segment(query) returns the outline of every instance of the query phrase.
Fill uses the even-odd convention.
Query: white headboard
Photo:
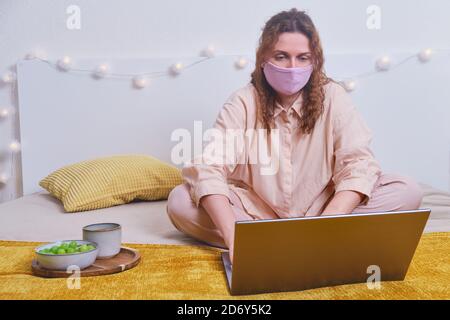
[[[211,126],[222,104],[234,89],[245,84],[250,73],[246,70],[236,70],[233,65],[235,58],[217,58],[213,61],[209,60],[186,69],[176,77],[163,77],[154,79],[145,89],[135,89],[129,79],[112,78],[96,79],[85,74],[60,71],[39,60],[22,60],[18,64],[20,123],[22,154],[23,188],[25,195],[42,189],[38,185],[38,181],[54,170],[64,165],[95,157],[121,153],[139,153],[152,155],[164,161],[170,162],[170,150],[176,142],[170,140],[172,131],[177,128],[185,128],[192,132],[194,120],[204,120],[204,126]],[[176,61],[165,59],[145,59],[141,60],[121,60],[107,61],[115,73],[138,73],[152,71],[164,71]],[[93,60],[76,61],[76,68],[92,68],[105,61]],[[182,60],[186,64],[198,60],[198,57]]]
[[[234,69],[235,56],[220,56],[188,68],[176,77],[162,77],[156,79],[145,89],[134,89],[129,79],[104,78],[98,79],[82,74],[59,71],[38,60],[23,60],[17,64],[22,158],[23,194],[28,194],[41,190],[38,181],[61,166],[96,157],[122,153],[139,153],[152,155],[164,161],[171,162],[170,155],[172,147],[177,143],[170,140],[172,130],[183,127],[192,132],[195,120],[203,120],[203,129],[210,127],[226,98],[236,89],[248,83],[253,66],[252,62],[243,70]],[[448,188],[450,139],[448,110],[450,98],[450,90],[444,88],[444,83],[449,83],[450,63],[442,64],[430,62],[426,66],[412,62],[388,73],[376,75],[361,80],[352,96],[374,133],[373,148],[385,171],[392,171],[413,175],[419,180],[444,189]],[[331,76],[347,76],[373,70],[374,56],[365,54],[347,55],[334,54],[326,56],[326,71]],[[179,59],[128,59],[106,61],[115,72],[126,73],[137,73],[149,71],[163,71]],[[76,67],[90,69],[105,61],[97,59],[76,60]],[[182,59],[185,64],[198,60],[198,56]],[[447,108],[447,113],[443,114],[440,108]]]

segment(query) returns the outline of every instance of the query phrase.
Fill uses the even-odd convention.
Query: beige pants
[[[177,229],[196,239],[211,245],[223,248],[227,248],[220,232],[216,227],[203,207],[197,208],[190,196],[188,184],[184,183],[174,188],[169,195],[167,206],[167,212],[170,219]],[[356,207],[353,212],[363,213],[380,211],[411,210],[419,208],[422,200],[423,193],[419,185],[410,177],[393,174],[382,174],[379,178],[375,186],[370,199],[366,205],[361,205]],[[254,218],[247,214],[238,196],[230,189],[231,204],[235,217],[235,221],[250,220],[254,220]],[[274,214],[273,219],[280,218]]]

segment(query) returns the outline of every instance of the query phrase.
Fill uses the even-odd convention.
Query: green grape
[[[91,251],[89,250],[93,250],[96,248],[92,245],[87,245],[88,250]]]
[[[69,243],[65,242],[67,243],[63,243],[59,246],[61,247],[59,248],[66,249],[69,247]]]
[[[56,254],[59,248],[58,246],[54,246],[49,250],[54,254]]]
[[[89,250],[87,246],[88,245],[82,245],[80,248],[80,252],[85,252]]]
[[[69,245],[69,247],[74,248],[76,248],[78,244],[77,243],[76,241],[71,241]]]
[[[71,254],[76,252],[74,248],[70,247],[65,251],[69,254]]]
[[[57,250],[57,254],[65,254],[66,253],[65,249],[61,248]]]

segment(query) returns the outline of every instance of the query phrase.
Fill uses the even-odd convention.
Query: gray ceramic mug
[[[121,246],[122,237],[121,230],[121,225],[116,223],[96,223],[98,224],[93,224],[83,227],[83,240],[95,242],[98,244],[99,251],[96,259],[106,259],[111,258],[115,256],[120,252]]]

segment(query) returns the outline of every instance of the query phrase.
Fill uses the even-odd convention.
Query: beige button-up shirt
[[[366,204],[370,197],[381,170],[369,146],[372,136],[371,132],[346,91],[338,84],[332,81],[324,86],[325,91],[324,112],[318,119],[312,134],[304,134],[298,124],[302,100],[301,94],[290,108],[286,109],[277,103],[274,116],[275,122],[275,129],[270,138],[256,133],[263,125],[257,120],[256,91],[251,82],[231,94],[221,109],[213,127],[221,132],[227,132],[231,129],[237,129],[245,133],[253,130],[254,134],[246,135],[247,139],[233,155],[223,152],[209,152],[213,150],[225,150],[225,138],[212,139],[199,155],[195,156],[192,161],[187,162],[182,169],[183,178],[190,186],[191,196],[198,208],[201,197],[210,194],[222,194],[230,198],[230,188],[238,195],[247,213],[257,219],[271,218],[274,213],[281,218],[319,215],[334,192],[345,190],[351,190],[363,193],[365,197],[362,203]],[[260,152],[266,146],[263,158]],[[209,156],[210,161],[203,161]]]

